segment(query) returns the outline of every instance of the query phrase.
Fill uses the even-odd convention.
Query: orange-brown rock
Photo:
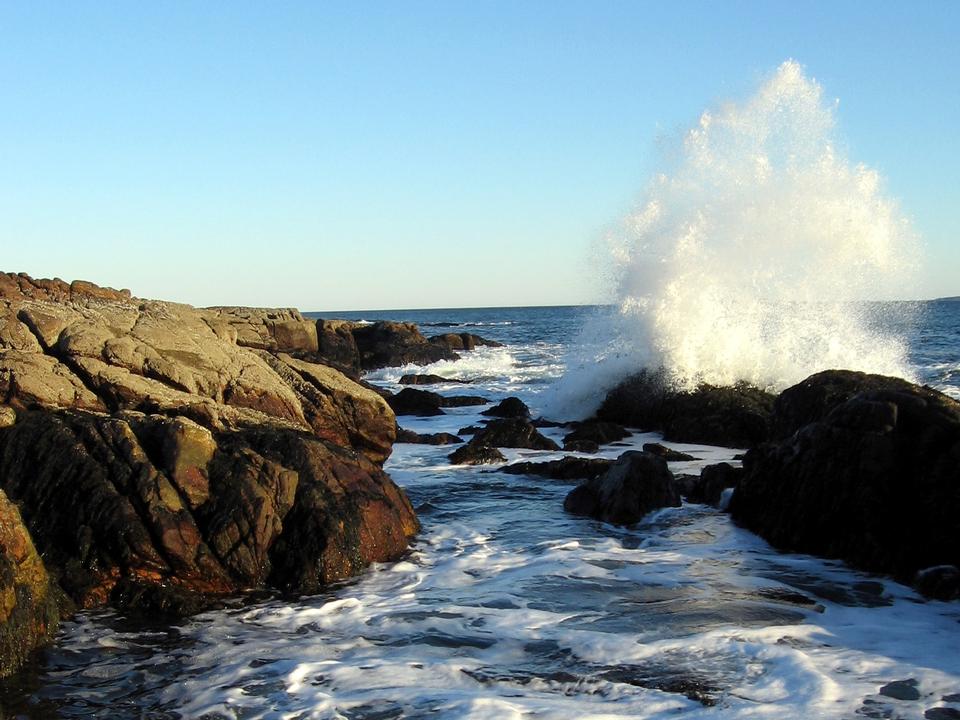
[[[312,361],[318,350],[317,327],[296,311],[237,308],[198,309],[182,304],[143,300],[89,283],[35,280],[24,275],[0,274],[0,487],[20,506],[26,527],[65,591],[81,605],[140,603],[176,612],[201,606],[189,599],[265,586],[308,592],[358,571],[368,563],[400,557],[419,526],[409,502],[380,467],[391,451],[396,431],[395,416],[381,396],[330,367]]]
[[[53,590],[46,570],[23,523],[16,507],[0,489],[0,678],[17,670],[31,652],[50,638],[57,628],[59,616]]]

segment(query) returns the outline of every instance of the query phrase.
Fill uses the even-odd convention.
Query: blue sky
[[[928,248],[921,296],[960,295],[960,2],[923,3],[621,2],[82,3],[4,2],[0,7],[0,269],[128,287],[136,294],[199,304],[293,305],[305,310],[579,303],[603,299],[593,255],[598,241],[635,206],[655,165],[659,138],[691,126],[705,107],[746,96],[785,59],[794,58],[840,103],[837,115],[848,155],[878,170]]]

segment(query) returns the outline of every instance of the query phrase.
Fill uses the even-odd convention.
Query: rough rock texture
[[[500,451],[495,448],[482,445],[478,445],[470,443],[459,448],[448,456],[449,460],[454,464],[465,464],[472,465],[496,463],[506,461],[505,457]]]
[[[697,481],[692,484],[691,489],[687,496],[687,500],[694,503],[700,503],[718,506],[725,489],[737,487],[743,475],[743,468],[735,467],[727,463],[717,463],[703,468]]]
[[[680,442],[703,443],[732,447],[751,447],[771,437],[771,414],[775,398],[772,394],[743,383],[732,386],[720,387],[703,384],[691,391],[677,391],[670,388],[661,374],[644,371],[628,379],[609,392],[597,413],[598,418],[648,430],[662,430],[665,439]]]
[[[387,321],[381,321],[368,325],[355,325],[352,329],[352,334],[358,350],[361,368],[365,370],[406,365],[410,363],[424,365],[443,360],[454,360],[460,357],[446,344],[430,343],[413,323],[403,323]]]
[[[787,428],[799,418],[820,417],[778,443],[765,444],[749,452],[744,459],[745,473],[729,507],[735,520],[781,548],[843,559],[862,569],[889,573],[908,583],[923,569],[945,565],[960,566],[960,534],[956,533],[960,502],[960,403],[930,389],[879,376],[859,376],[865,392],[851,393],[852,374],[821,373],[784,392],[787,400],[779,406],[785,417],[774,417],[775,426]]]
[[[665,461],[657,456],[646,452],[629,451],[620,456],[607,472],[598,477],[580,485],[569,493],[564,502],[564,509],[572,514],[581,515],[618,525],[629,525],[637,522],[650,511],[667,506],[680,506],[681,500]]]
[[[470,333],[449,333],[430,337],[428,341],[433,344],[447,347],[453,351],[471,351],[480,346],[501,347],[504,345],[496,341],[489,340]]]
[[[517,462],[500,469],[500,471],[509,474],[524,474],[540,476],[558,480],[591,479],[606,472],[613,463],[612,459],[565,457],[559,460],[540,462]]]
[[[327,360],[331,365],[348,370],[349,374],[360,373],[360,354],[352,331],[360,325],[349,321],[317,319],[316,324],[318,343],[318,354]]]
[[[432,416],[444,414],[442,408],[472,406],[488,404],[489,399],[479,396],[445,396],[429,391],[408,387],[388,398],[387,402],[393,410],[396,415]]]
[[[468,380],[448,378],[432,374],[405,374],[399,379],[399,384],[404,385],[421,385],[444,384],[469,384]]]
[[[517,418],[528,419],[530,416],[530,411],[527,405],[517,397],[508,397],[493,407],[481,413],[486,416],[504,418]]]
[[[669,462],[674,461],[688,461],[697,459],[693,456],[673,449],[665,446],[659,443],[646,443],[642,446],[643,451],[651,453],[662,457]]]
[[[456,435],[447,432],[421,434],[406,429],[398,428],[396,443],[440,445],[456,444],[465,442],[462,438]]]
[[[632,435],[623,426],[613,422],[592,420],[576,424],[573,431],[564,436],[563,440],[565,449],[575,450],[579,447],[584,447],[583,443],[591,443],[597,446],[621,440]]]
[[[59,615],[53,586],[16,507],[0,489],[0,677],[4,677],[17,670],[32,651],[52,637],[58,625]]]
[[[151,608],[197,607],[189,598],[266,586],[309,593],[372,562],[400,557],[418,526],[408,499],[381,470],[396,435],[395,416],[381,396],[330,367],[306,360],[318,353],[317,325],[295,312],[224,308],[200,310],[184,305],[131,298],[128,293],[84,284],[33,280],[25,276],[0,274],[0,486],[19,506],[37,548],[70,596],[86,607],[112,602],[148,602]]]
[[[539,450],[560,450],[559,446],[552,440],[539,433],[529,421],[518,418],[506,418],[491,421],[483,428],[476,432],[469,443],[476,446],[512,448],[525,448]]]

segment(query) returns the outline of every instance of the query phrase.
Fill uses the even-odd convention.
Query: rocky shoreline
[[[728,507],[734,520],[782,549],[838,558],[869,571],[888,573],[934,597],[953,600],[960,590],[960,549],[955,519],[960,508],[960,404],[935,391],[899,379],[841,371],[820,372],[777,396],[745,385],[672,391],[658,373],[641,373],[610,391],[596,417],[576,424],[534,418],[520,399],[441,394],[409,387],[394,395],[361,379],[367,370],[449,360],[493,341],[465,333],[425,337],[413,323],[308,320],[296,310],[190,306],[133,298],[128,291],[0,273],[0,641],[0,675],[8,674],[55,632],[58,618],[80,609],[108,605],[144,612],[186,616],[248,591],[312,593],[371,564],[401,558],[420,527],[408,498],[382,469],[395,441],[452,445],[451,463],[496,464],[501,471],[583,481],[567,497],[566,510],[617,524],[633,524],[653,509],[689,501]],[[631,434],[629,428],[661,431],[666,440],[748,449],[741,465],[709,465],[698,477],[674,476],[667,463],[685,459],[665,445],[649,444],[614,461],[584,457]],[[442,415],[445,408],[487,404],[483,424],[451,433],[417,433],[401,428],[396,417]],[[564,425],[563,460],[506,465],[498,448],[562,449],[538,429]],[[448,381],[436,375],[406,375],[400,384],[422,386]]]

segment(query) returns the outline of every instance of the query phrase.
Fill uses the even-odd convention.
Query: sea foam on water
[[[606,244],[616,297],[615,311],[591,323],[557,390],[557,406],[593,410],[606,388],[641,368],[663,368],[674,385],[687,388],[699,383],[728,384],[743,380],[765,388],[781,389],[823,368],[843,368],[912,377],[905,341],[895,335],[883,313],[907,312],[909,308],[865,302],[906,297],[918,263],[918,242],[914,232],[894,201],[883,194],[879,175],[865,165],[850,163],[836,141],[835,104],[824,101],[822,87],[789,59],[743,104],[728,103],[708,112],[673,145],[674,160],[652,179],[638,211],[626,220],[623,232]]]

